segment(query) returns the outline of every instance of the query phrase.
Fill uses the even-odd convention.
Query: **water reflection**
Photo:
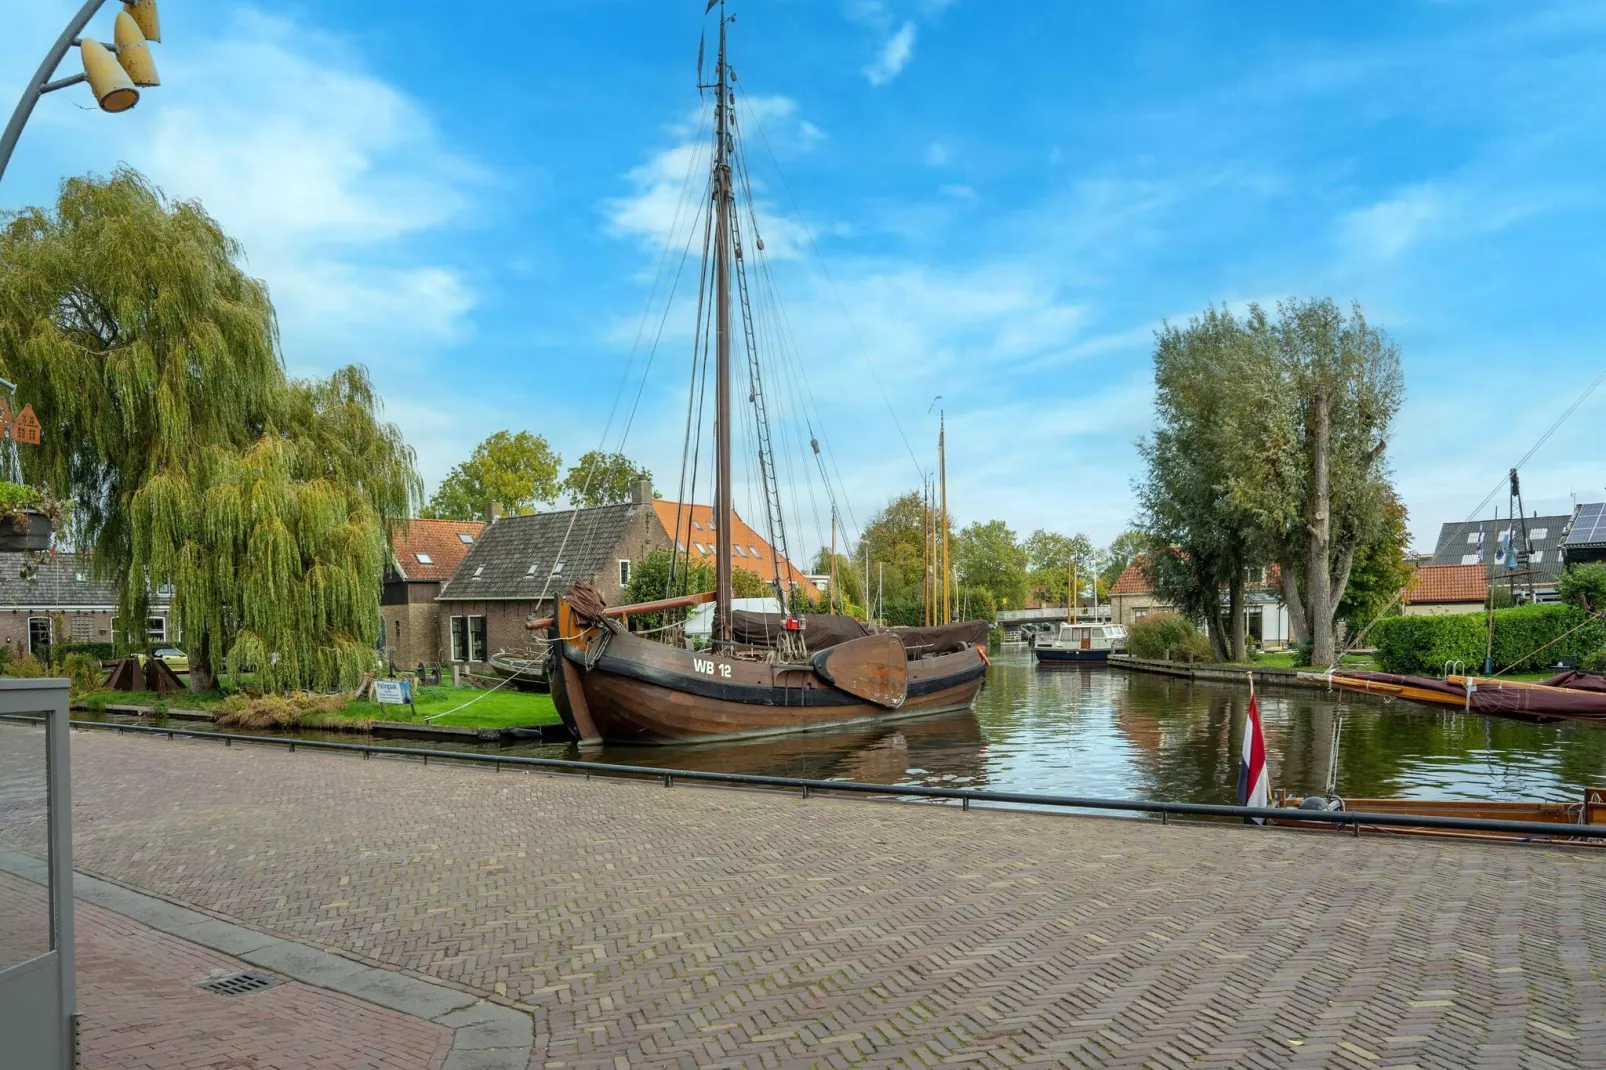
[[[664,748],[610,747],[586,755],[601,761],[889,783],[914,783],[1098,796],[1232,803],[1248,693],[1244,689],[1099,668],[1036,666],[1025,651],[997,656],[973,713],[886,725],[876,729],[789,737],[765,741]],[[1274,787],[1298,794],[1321,793],[1327,780],[1335,719],[1343,719],[1336,790],[1350,797],[1577,800],[1585,785],[1606,785],[1606,729],[1583,724],[1534,725],[1396,703],[1384,705],[1339,694],[1262,692],[1261,709]]]

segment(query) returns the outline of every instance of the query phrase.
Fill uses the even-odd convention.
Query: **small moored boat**
[[[1038,662],[1066,662],[1105,663],[1111,653],[1123,653],[1126,648],[1126,633],[1123,626],[1111,623],[1090,622],[1086,623],[1061,623],[1054,633],[1036,636],[1033,648]]]

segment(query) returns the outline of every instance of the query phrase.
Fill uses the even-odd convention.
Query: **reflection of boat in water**
[[[1333,688],[1504,717],[1540,721],[1566,719],[1606,722],[1606,677],[1569,670],[1540,683],[1485,677],[1451,675],[1441,679],[1354,670],[1334,670],[1325,673],[1307,672],[1298,674],[1301,680],[1324,683]]]
[[[658,768],[742,773],[815,779],[836,779],[885,784],[914,781],[976,786],[983,777],[985,746],[976,714],[969,710],[822,732],[680,746],[627,747],[611,745],[600,751],[582,751],[582,757],[609,763],[642,764]]]
[[[525,658],[499,651],[489,657],[488,662],[494,672],[508,682],[509,686],[521,691],[546,692],[550,690],[547,675],[549,660],[546,654],[536,657]]]
[[[1062,623],[1053,634],[1037,636],[1033,644],[1034,653],[1039,663],[1071,662],[1079,663],[1107,663],[1110,653],[1123,653],[1126,648],[1126,633],[1121,625],[1110,623]]]

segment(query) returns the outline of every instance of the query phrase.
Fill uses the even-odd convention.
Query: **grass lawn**
[[[420,688],[416,707],[381,705],[370,701],[351,701],[334,711],[309,713],[301,723],[309,727],[333,721],[352,720],[422,722],[425,717],[472,704],[430,723],[459,727],[492,728],[556,723],[560,720],[550,695],[520,692],[506,688],[492,692],[474,688],[445,686]],[[105,691],[74,697],[73,704],[99,711],[110,705],[155,706],[161,699],[151,691]],[[225,701],[226,695],[218,692],[198,696],[187,693],[168,696],[165,700],[169,708],[215,711]]]

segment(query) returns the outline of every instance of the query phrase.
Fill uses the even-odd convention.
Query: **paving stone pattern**
[[[1131,821],[952,808],[615,781],[78,732],[73,740],[78,868],[376,965],[408,970],[527,1009],[535,1016],[534,1066],[887,1065],[1603,1067],[1606,1054],[1606,852],[1367,838],[1238,827],[1163,827]]]
[[[110,912],[79,902],[75,912],[81,1042],[84,1070],[440,1070],[447,1056],[452,1034],[449,1029],[292,981],[244,996],[225,997],[194,987],[196,983],[248,969],[246,963],[159,932]],[[0,873],[0,918],[18,903],[36,899],[42,889],[20,878]]]

